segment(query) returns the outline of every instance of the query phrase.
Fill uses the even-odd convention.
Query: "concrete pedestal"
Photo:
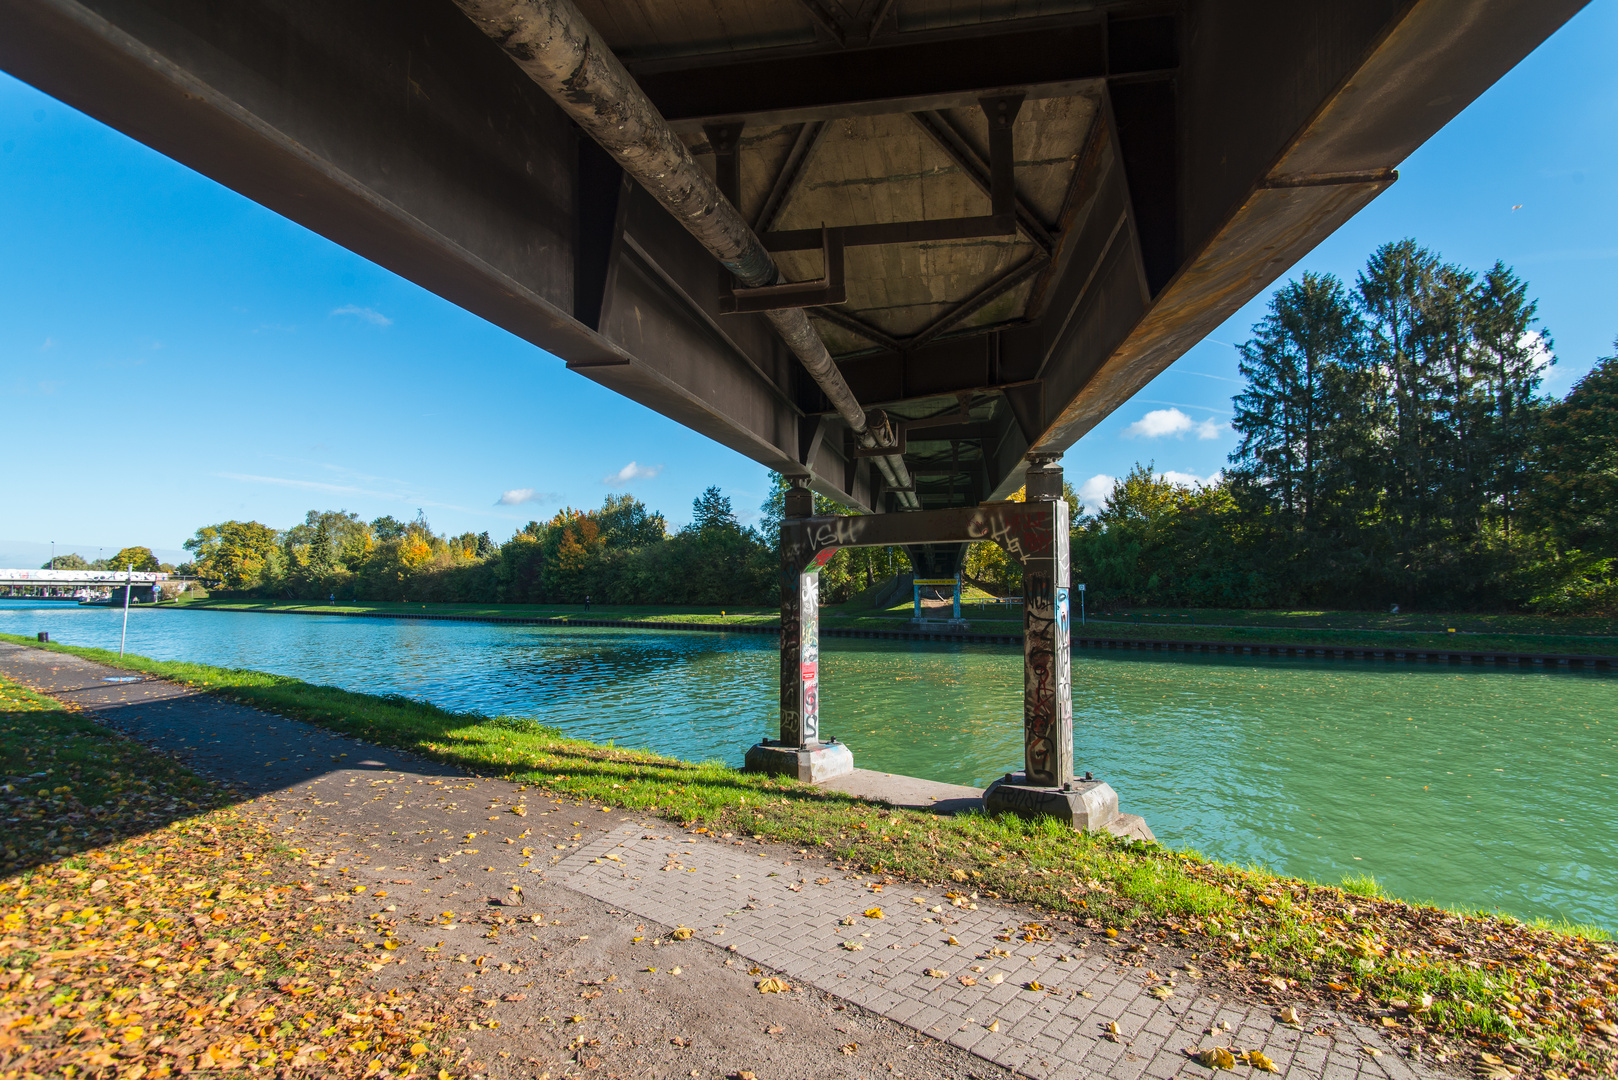
[[[803,782],[816,783],[852,773],[854,769],[852,755],[846,745],[835,742],[806,747],[789,746],[766,740],[748,749],[745,758],[745,770],[791,776]]]
[[[1155,836],[1138,815],[1120,813],[1117,793],[1107,782],[1076,780],[1058,789],[1028,784],[1026,774],[1014,773],[992,783],[984,792],[984,807],[988,813],[1011,812],[1028,818],[1055,817],[1079,831],[1102,832],[1154,843]]]

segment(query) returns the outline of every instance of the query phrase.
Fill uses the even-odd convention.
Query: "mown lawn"
[[[951,884],[962,901],[986,897],[1025,903],[1075,919],[1100,932],[1134,931],[1187,942],[1249,990],[1277,1001],[1323,999],[1418,1040],[1439,1059],[1460,1055],[1494,1068],[1557,1077],[1613,1070],[1618,1049],[1618,954],[1600,929],[1527,925],[1502,916],[1425,908],[1382,896],[1370,880],[1323,885],[1213,862],[1193,853],[1074,833],[1050,823],[975,814],[950,818],[874,805],[784,780],[577,740],[529,719],[457,713],[402,697],[378,698],[264,673],[125,657],[90,649],[47,646],[196,686],[252,705],[440,760],[482,775],[500,775],[580,800],[627,807],[714,831],[734,831],[812,849],[889,879]]]

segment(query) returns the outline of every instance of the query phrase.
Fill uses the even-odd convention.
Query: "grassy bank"
[[[89,649],[48,647],[193,685],[259,707],[434,758],[480,774],[505,776],[575,800],[631,808],[718,833],[735,832],[818,850],[874,875],[877,882],[919,881],[952,884],[961,904],[986,897],[1021,902],[1094,929],[1150,941],[1175,941],[1195,950],[1204,966],[1279,1005],[1326,1000],[1413,1039],[1439,1060],[1459,1056],[1551,1078],[1613,1070],[1618,1043],[1617,953],[1597,932],[1523,924],[1508,918],[1419,907],[1378,895],[1373,881],[1326,886],[1212,862],[1195,854],[1072,833],[1053,824],[974,815],[946,818],[876,806],[790,782],[576,740],[529,720],[454,713],[408,699],[371,697],[262,673],[125,657]],[[1036,917],[1023,931],[1034,940],[1049,932]]]
[[[265,828],[229,809],[229,792],[67,707],[0,678],[0,808],[7,820],[0,877],[0,1076],[159,1078],[196,1070],[264,1070],[265,1075],[337,1077],[435,1075],[454,1058],[439,1051],[447,1032],[440,1011],[404,994],[378,998],[359,988],[372,960],[317,920],[320,911],[294,883],[296,861]]]
[[[1182,611],[1144,610],[1102,615],[1074,628],[1075,635],[1140,640],[1231,642],[1239,644],[1394,650],[1440,650],[1618,656],[1618,639],[1610,619],[1527,616],[1400,616],[1350,612]],[[359,615],[450,615],[477,618],[607,619],[633,621],[771,627],[779,625],[775,609],[720,609],[643,606],[593,606],[587,613],[581,605],[475,605],[397,603],[309,604],[247,600],[202,600],[163,606],[232,611]],[[911,608],[902,605],[879,611],[851,606],[822,608],[823,625],[829,628],[885,630],[908,623]],[[1021,613],[1006,618],[1007,608],[964,607],[975,633],[1021,633]]]

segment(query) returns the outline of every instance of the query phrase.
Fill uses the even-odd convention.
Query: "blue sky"
[[[53,538],[60,553],[143,544],[172,556],[200,524],[246,517],[284,528],[312,507],[409,517],[420,507],[438,529],[488,531],[498,539],[563,505],[596,506],[609,491],[630,490],[679,525],[702,488],[718,483],[749,516],[768,489],[765,469],[567,371],[560,361],[0,74],[0,398],[9,464],[0,515],[0,566],[39,564]],[[1561,395],[1618,337],[1618,64],[1618,1],[1597,0],[1402,165],[1398,183],[1294,268],[1352,276],[1377,244],[1410,235],[1458,263],[1480,268],[1502,258],[1528,280],[1558,355],[1545,389]],[[1067,475],[1093,497],[1138,459],[1187,478],[1216,474],[1233,448],[1228,399],[1238,388],[1235,349],[1265,305],[1260,296],[1067,452]]]

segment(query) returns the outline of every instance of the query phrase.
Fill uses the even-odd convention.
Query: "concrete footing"
[[[749,748],[745,756],[745,769],[752,771],[791,776],[803,782],[818,783],[854,772],[852,755],[845,744],[834,742],[808,747],[787,746],[768,739]]]
[[[1155,843],[1155,837],[1140,816],[1120,813],[1117,792],[1102,780],[1076,780],[1062,788],[1047,788],[1028,784],[1025,774],[1014,773],[992,783],[984,792],[984,807],[988,813],[1011,812],[1029,818],[1052,817],[1065,822],[1077,831],[1104,832]]]

